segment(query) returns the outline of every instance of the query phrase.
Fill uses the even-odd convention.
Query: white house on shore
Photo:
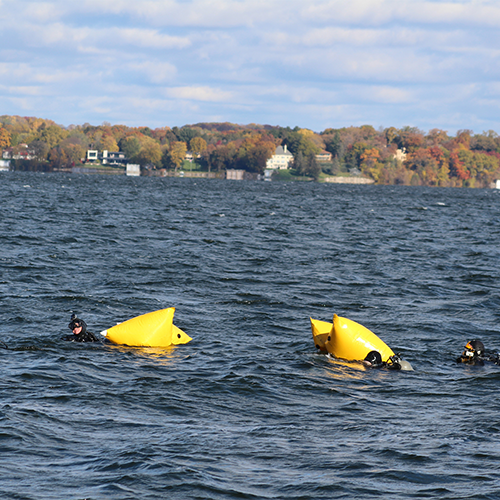
[[[290,164],[293,160],[293,155],[287,150],[287,146],[281,146],[281,145],[276,148],[275,153],[271,158],[267,160],[266,165],[266,169],[271,169],[275,170],[284,169],[288,169]]]
[[[99,162],[105,165],[125,165],[128,160],[124,152],[110,152],[106,150],[100,152],[96,150],[88,150],[86,158],[87,162]]]
[[[397,160],[398,162],[402,162],[406,160],[407,156],[407,154],[405,148],[401,148],[403,149],[397,149],[395,155],[394,153],[393,158]]]

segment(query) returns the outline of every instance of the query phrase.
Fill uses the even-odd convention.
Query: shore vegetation
[[[439,128],[426,132],[411,126],[400,128],[392,127],[376,129],[370,125],[328,128],[318,133],[305,128],[250,124],[242,125],[227,123],[200,123],[191,125],[155,128],[112,125],[106,122],[97,126],[89,124],[62,126],[49,119],[5,115],[0,117],[0,150],[4,159],[10,158],[13,170],[60,171],[87,164],[87,151],[92,150],[125,153],[128,162],[138,164],[145,170],[155,174],[185,171],[222,172],[230,169],[243,170],[251,174],[263,174],[267,161],[279,146],[286,146],[294,159],[289,169],[275,172],[273,176],[274,180],[324,180],[328,177],[343,176],[356,176],[370,179],[376,184],[392,184],[452,187],[490,187],[500,176],[500,136],[493,130],[476,133],[470,130],[460,130],[454,136]]]

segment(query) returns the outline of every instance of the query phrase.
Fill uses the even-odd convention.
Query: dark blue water
[[[500,497],[500,366],[466,367],[453,363],[467,340],[480,337],[489,349],[500,349],[500,191],[481,190],[84,176],[59,174],[3,173],[0,178],[0,338],[10,349],[0,349],[2,372],[0,391],[0,499],[330,499],[375,498],[496,499]],[[369,327],[414,366],[413,373],[362,369],[360,365],[339,363],[315,352],[308,317],[330,321],[334,312]],[[105,344],[76,344],[60,341],[72,312],[80,314],[95,333],[136,315],[175,305],[175,323],[193,338],[191,343],[167,350],[122,347]]]

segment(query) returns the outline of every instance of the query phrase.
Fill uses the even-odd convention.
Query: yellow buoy
[[[102,335],[114,343],[132,346],[159,347],[166,347],[172,345],[185,344],[192,340],[187,334],[173,324],[173,319],[175,307],[159,310],[135,317],[101,332]]]
[[[323,352],[327,352],[325,343],[326,345],[327,338],[331,331],[332,327],[332,323],[327,322],[310,318],[313,338],[316,348]]]
[[[387,362],[394,353],[381,339],[368,329],[360,324],[346,318],[340,317],[334,314],[332,323],[311,319],[311,325],[313,337],[315,344],[320,350],[325,351],[334,356],[340,358],[347,360],[358,361],[364,360],[367,354],[371,351],[378,351],[382,357],[382,361]]]

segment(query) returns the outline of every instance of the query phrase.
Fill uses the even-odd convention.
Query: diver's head
[[[68,326],[70,330],[72,330],[73,334],[78,335],[82,333],[85,333],[87,324],[86,326],[86,322],[78,318],[74,315],[72,315],[71,320]]]
[[[365,358],[364,361],[371,365],[379,365],[382,363],[382,359],[380,353],[377,351],[370,351]]]
[[[476,339],[468,342],[465,347],[462,356],[471,358],[484,355],[484,345],[481,341]]]

